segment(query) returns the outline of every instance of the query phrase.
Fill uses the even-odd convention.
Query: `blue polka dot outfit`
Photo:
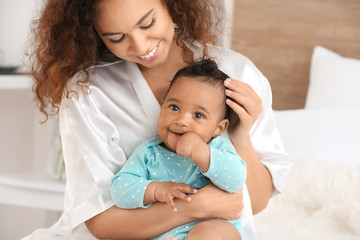
[[[120,171],[114,177],[111,182],[111,192],[113,200],[118,207],[127,209],[142,208],[148,207],[152,204],[144,205],[143,202],[145,191],[149,183],[153,181],[169,181],[186,183],[193,188],[200,189],[211,182],[220,188],[228,192],[236,192],[242,188],[246,178],[246,167],[245,163],[237,154],[232,144],[227,140],[221,137],[215,138],[209,142],[210,150],[210,167],[205,174],[190,158],[182,157],[173,152],[167,150],[161,146],[162,141],[158,136],[153,138],[146,140],[136,147],[133,153]],[[153,239],[164,239],[165,236],[175,237],[183,240],[189,231],[198,221],[187,224],[177,227]],[[240,219],[230,221],[239,231],[244,237]]]

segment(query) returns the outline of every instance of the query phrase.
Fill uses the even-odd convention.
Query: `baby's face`
[[[158,122],[158,133],[168,149],[175,152],[178,139],[185,133],[190,131],[196,133],[203,141],[207,143],[214,137],[219,135],[219,124],[223,120],[224,108],[224,90],[220,88],[189,77],[179,77],[174,83],[168,93],[162,105]]]

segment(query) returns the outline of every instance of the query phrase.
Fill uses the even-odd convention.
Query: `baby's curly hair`
[[[46,115],[46,119],[51,114],[56,114],[62,99],[67,96],[71,89],[68,89],[67,84],[76,73],[83,71],[86,73],[86,78],[81,80],[85,82],[89,80],[88,68],[94,65],[104,54],[108,54],[109,52],[96,32],[93,26],[93,21],[96,14],[96,6],[103,0],[48,0],[40,13],[40,17],[34,20],[32,25],[30,38],[28,43],[29,47],[26,56],[29,57],[30,69],[35,82],[33,88],[40,111]],[[219,0],[160,0],[166,5],[170,15],[177,26],[177,44],[183,47],[185,42],[196,48],[195,41],[200,42],[203,48],[203,58],[207,57],[208,51],[207,44],[217,44],[217,34],[221,28],[221,15],[223,10]]]

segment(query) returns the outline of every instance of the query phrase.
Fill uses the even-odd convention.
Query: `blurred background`
[[[51,226],[58,218],[61,213],[64,187],[64,175],[56,121],[56,117],[45,124],[38,123],[44,118],[36,109],[31,88],[31,80],[22,64],[24,46],[27,41],[29,25],[42,1],[38,0],[0,0],[0,198],[0,239],[8,240],[19,239],[37,229]],[[220,38],[221,45],[241,53],[250,58],[269,80],[273,93],[273,109],[278,110],[304,109],[308,90],[311,60],[314,46],[321,45],[335,51],[343,56],[360,59],[360,0],[256,0],[223,0],[227,15],[224,19],[225,33]]]
[[[57,160],[62,159],[58,153],[59,145],[56,123],[56,119],[51,119],[45,124],[39,124],[45,118],[38,111],[33,100],[33,94],[31,88],[31,80],[23,66],[24,47],[27,41],[30,23],[41,1],[37,0],[0,0],[0,137],[0,239],[9,240],[19,239],[39,228],[48,227],[56,221],[62,212],[64,184],[61,176],[57,175],[57,171],[61,170],[62,165],[55,166]]]

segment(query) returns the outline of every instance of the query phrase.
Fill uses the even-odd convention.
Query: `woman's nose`
[[[131,39],[131,45],[130,47],[133,54],[137,56],[142,56],[148,54],[149,51],[151,51],[151,49],[149,50],[148,44],[149,42],[146,37],[143,33],[139,33],[137,34],[132,36]]]

